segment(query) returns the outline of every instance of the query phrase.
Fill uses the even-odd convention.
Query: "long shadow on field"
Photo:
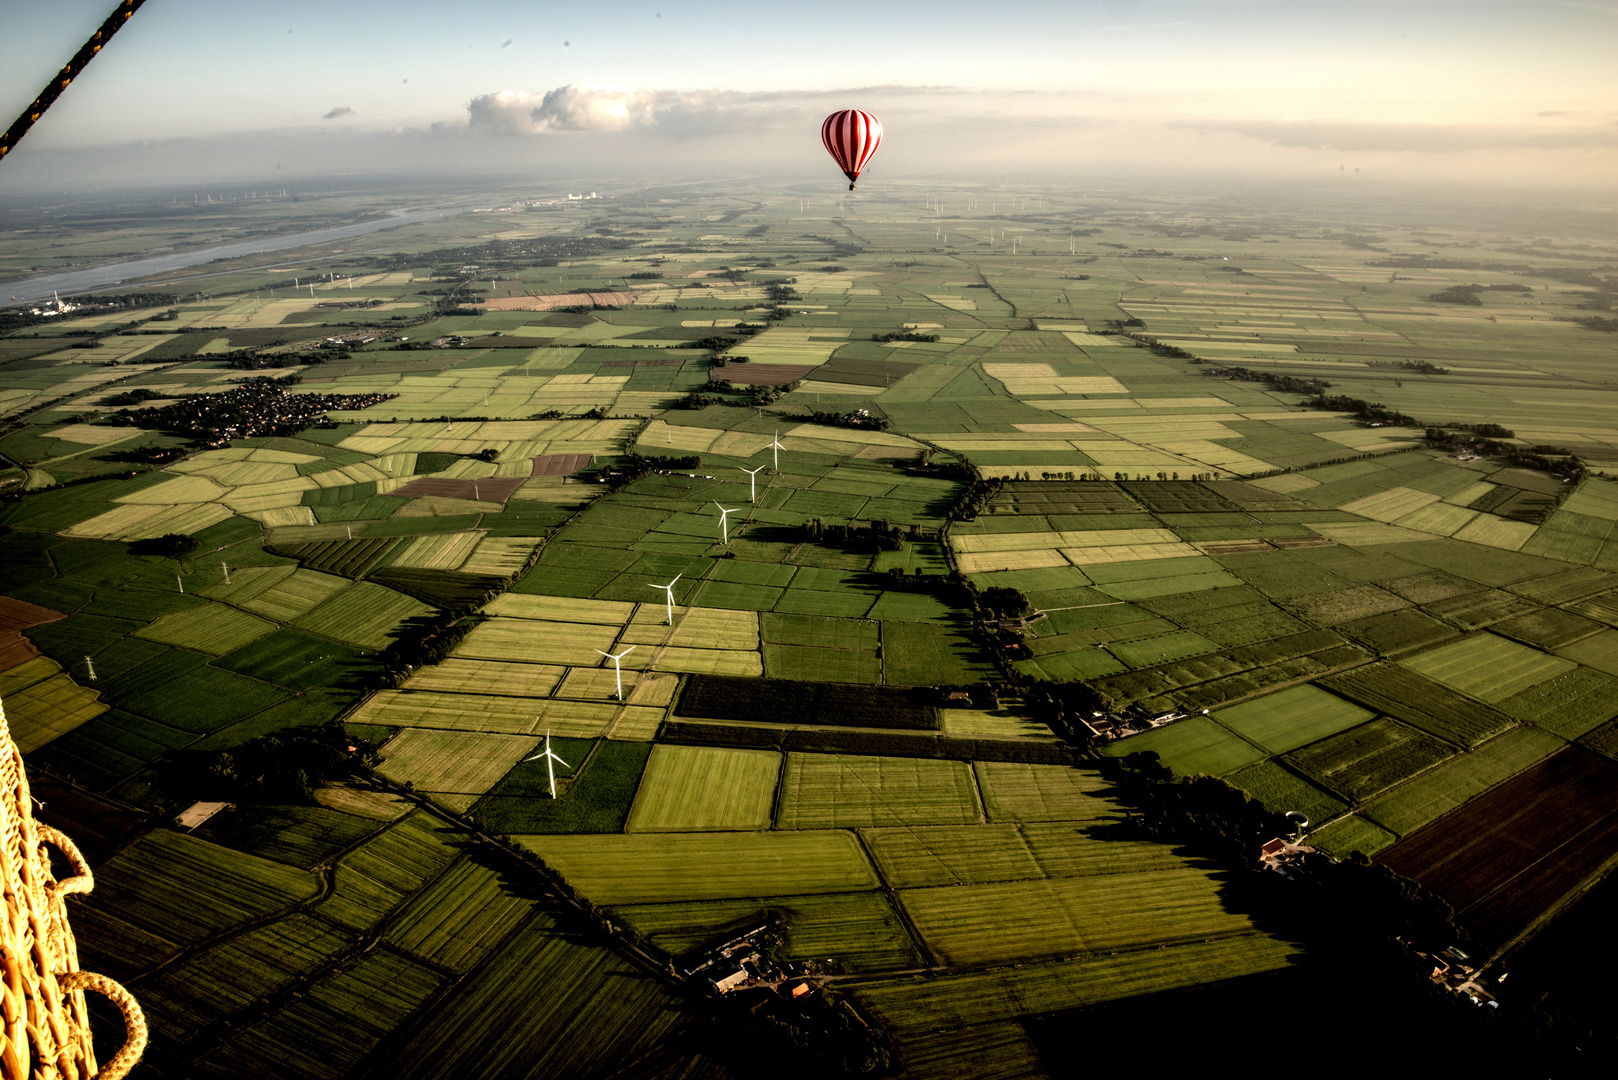
[[[1105,794],[1125,812],[1123,820],[1095,825],[1088,834],[1097,839],[1158,843],[1206,871],[1225,912],[1242,917],[1259,933],[1298,946],[1286,968],[1119,1003],[1024,1017],[1025,1027],[1055,1075],[1069,1075],[1065,1062],[1138,1064],[1141,1045],[1150,1045],[1153,1069],[1205,1064],[1211,1049],[1236,1043],[1244,1017],[1250,1032],[1308,1033],[1310,1072],[1327,1076],[1362,1076],[1397,1063],[1396,1076],[1452,1065],[1457,1046],[1491,1063],[1497,1075],[1594,1075],[1568,1041],[1523,1009],[1515,1015],[1479,1006],[1429,980],[1433,962],[1414,953],[1471,944],[1446,904],[1407,879],[1361,860],[1337,862],[1323,856],[1305,857],[1282,873],[1258,867],[1258,849],[1268,840],[1289,835],[1287,821],[1221,780],[1201,775],[1176,782],[1151,753],[1103,760],[1102,772],[1113,784]],[[1176,1032],[1174,1039],[1150,1038],[1164,1031]]]

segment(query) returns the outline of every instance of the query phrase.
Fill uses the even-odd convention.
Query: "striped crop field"
[[[1155,751],[1165,764],[1181,776],[1197,774],[1222,775],[1256,762],[1268,756],[1262,749],[1232,733],[1208,717],[1195,716],[1157,729],[1106,744],[1103,753],[1120,756],[1142,750]]]
[[[1269,937],[1244,937],[1083,958],[1057,964],[1031,964],[917,980],[910,976],[861,983],[851,992],[858,1002],[898,1035],[909,1059],[928,1045],[948,1038],[940,1033],[966,1029],[978,1043],[987,1024],[1013,1021],[1030,1014],[1081,1007],[1286,968],[1296,953],[1296,946]],[[996,1070],[1014,1062],[1024,1070],[1010,1075],[1044,1076],[1048,1069],[1025,1040],[1023,1061],[1003,1050],[985,1064]]]
[[[1184,867],[1175,869],[1022,882],[901,890],[900,903],[927,945],[950,963],[966,965],[1057,956],[1193,941],[1253,931],[1249,916],[1227,911],[1221,897],[1219,881],[1214,871]],[[1018,918],[1008,920],[1005,913],[1015,911]]]
[[[769,828],[782,756],[773,751],[674,745],[660,745],[653,748],[625,828],[629,832],[760,830]]]
[[[215,502],[194,504],[145,506],[137,505],[121,505],[62,530],[64,536],[120,540],[134,540],[161,536],[176,532],[194,533],[232,517],[232,510]]]
[[[541,541],[539,537],[485,537],[460,567],[463,572],[499,576],[510,576],[522,570],[529,557]]]
[[[412,901],[410,905],[392,925],[386,940],[414,956],[463,972],[491,952],[530,912],[530,902],[503,887],[499,873],[465,857]]]
[[[622,666],[627,671],[631,669],[694,674],[749,676],[763,676],[762,655],[757,652],[660,646],[639,648],[622,659]]]
[[[1444,503],[1432,503],[1422,508],[1397,519],[1393,523],[1402,527],[1450,537],[1478,516],[1477,512],[1461,506],[1455,506]]]
[[[593,666],[601,660],[600,652],[618,652],[614,645],[619,633],[619,625],[597,625],[552,623],[522,618],[494,618],[474,628],[457,647],[455,656],[463,658],[579,666]]]
[[[1273,754],[1279,754],[1333,735],[1374,718],[1375,713],[1309,684],[1306,684],[1220,709],[1215,716],[1219,723]]]
[[[1391,522],[1439,501],[1439,495],[1404,487],[1393,487],[1343,505],[1338,509],[1364,517],[1384,522]]]
[[[202,606],[186,609],[163,616],[136,632],[136,636],[214,655],[224,655],[274,631],[274,624],[222,604],[210,603]]]
[[[564,737],[589,738],[600,737],[607,725],[622,714],[654,713],[660,718],[663,710],[618,705],[614,702],[577,702],[483,694],[384,690],[367,699],[352,716],[352,722],[384,726],[517,735],[541,734],[547,730]]]
[[[441,533],[415,537],[401,547],[390,562],[392,566],[423,569],[453,570],[461,567],[485,535],[480,530],[455,533]]]
[[[223,570],[219,571],[219,581],[205,587],[193,587],[196,594],[229,603],[236,606],[243,606],[290,577],[298,568],[293,565],[284,565],[242,567],[229,571],[230,581],[223,581]]]
[[[451,845],[464,836],[425,810],[414,810],[336,861],[334,887],[315,909],[321,917],[349,931],[369,930],[452,864],[459,851]]]
[[[384,649],[391,641],[390,631],[407,619],[428,614],[433,609],[411,597],[369,582],[359,582],[295,620],[295,625],[311,632],[369,649]]]
[[[1005,881],[1042,879],[1046,876],[1023,837],[1022,831],[1013,824],[866,829],[860,834],[889,887],[899,889]]]
[[[852,833],[841,831],[522,836],[516,839],[564,877],[582,896],[599,905],[854,892],[878,888],[878,881]]]
[[[534,595],[508,592],[499,596],[483,609],[487,614],[505,617],[571,623],[622,626],[630,620],[636,605],[628,603],[577,598]]]
[[[1292,752],[1287,760],[1328,788],[1352,800],[1366,799],[1452,756],[1453,748],[1426,734],[1384,717],[1350,729],[1338,735]]]
[[[344,578],[311,570],[299,568],[269,588],[259,592],[255,596],[238,602],[241,606],[264,617],[280,622],[291,621],[332,598],[352,584]]]
[[[694,607],[676,608],[674,626],[665,625],[666,605],[654,602],[641,605],[622,636],[623,643],[641,645],[663,644],[681,647],[710,650],[757,651],[760,644],[759,615],[752,611]]]
[[[24,754],[45,745],[108,710],[109,706],[101,702],[98,691],[77,685],[67,673],[59,673],[14,690],[4,699],[5,717],[13,739]]]
[[[812,829],[914,825],[950,825],[976,823],[983,820],[970,767],[964,762],[924,759],[793,753],[788,756],[776,826],[782,829]]]
[[[1399,835],[1407,835],[1488,789],[1563,748],[1567,743],[1550,733],[1532,728],[1519,728],[1505,733],[1434,768],[1366,806],[1363,815]]]
[[[619,675],[614,670],[611,661],[603,658],[598,668],[567,668],[561,684],[553,693],[559,699],[590,701],[618,701]],[[659,675],[647,672],[622,671],[622,684],[625,703],[640,706],[666,706],[672,701],[678,678],[675,674]]]
[[[395,736],[382,748],[379,772],[399,782],[410,782],[420,791],[455,796],[477,796],[487,791],[516,764],[541,744],[538,738],[527,736],[407,729]],[[464,809],[470,806],[472,799],[466,801],[454,809]]]
[[[1081,568],[1091,565],[1168,560],[1202,555],[1198,549],[1187,543],[1176,542],[1165,544],[1138,544],[1104,545],[1060,549],[1060,553],[1075,565]],[[1173,565],[1162,567],[1162,575],[1167,576],[1181,572]]]
[[[668,1044],[678,1042],[683,1013],[676,998],[658,981],[615,953],[582,939],[542,909],[532,913],[489,957],[447,991],[434,1010],[416,1018],[379,1054],[376,1066],[385,1075],[403,1080],[459,1080],[471,1077],[537,1077],[637,1075],[651,1056],[660,1057]]]
[[[1480,514],[1476,518],[1453,534],[1454,539],[1515,551],[1521,549],[1533,536],[1538,526],[1524,522],[1514,521],[1487,514]]]
[[[958,556],[957,561],[962,574],[985,573],[1007,570],[1028,570],[1070,565],[1068,559],[1060,552],[1054,549],[1037,549],[965,554]]]
[[[1573,670],[1573,661],[1544,653],[1532,648],[1489,633],[1478,633],[1401,660],[1403,666],[1454,689],[1493,704]]]
[[[989,820],[1026,822],[1080,820],[1114,816],[1118,813],[1117,804],[1106,795],[1109,785],[1094,771],[1056,765],[1042,765],[1012,762],[978,762],[974,766]]]
[[[320,883],[314,874],[168,830],[149,832],[96,869],[96,892],[76,902],[158,938],[160,950],[175,949],[171,942],[190,943],[206,939],[247,919],[261,917],[319,896]],[[185,919],[175,920],[174,911],[187,911]]]
[[[548,697],[569,670],[563,666],[479,660],[453,657],[436,664],[422,666],[404,685],[403,689],[415,691],[435,691],[472,694],[497,694],[515,697]]]

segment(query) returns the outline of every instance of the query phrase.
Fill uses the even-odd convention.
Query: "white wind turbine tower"
[[[736,467],[741,471],[748,473],[750,476],[750,502],[756,505],[756,474],[764,468],[762,465],[751,470],[741,467]]]
[[[721,512],[722,543],[728,546],[728,514],[732,512],[737,512],[737,508],[726,509],[716,502],[714,504]]]
[[[547,729],[543,752],[522,760],[525,762],[537,760],[542,758],[546,760],[549,785],[549,792],[552,799],[556,799],[554,769],[554,763],[559,762],[565,767],[572,768],[550,749],[550,734]]]
[[[664,590],[667,595],[667,608],[666,625],[672,625],[673,593],[673,589],[678,580],[681,575],[677,574],[676,578],[671,581],[668,585],[648,585],[648,587]]]
[[[600,655],[613,660],[615,667],[615,672],[618,698],[622,703],[623,699],[621,676],[621,658],[634,649],[634,645],[628,647],[619,654],[612,654],[595,649]]]
[[[774,435],[772,443],[767,446],[774,449],[772,471],[778,473],[779,471],[779,450],[784,448],[779,442],[779,431],[777,430]]]

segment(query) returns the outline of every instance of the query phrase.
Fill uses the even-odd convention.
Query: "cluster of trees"
[[[483,619],[480,615],[467,616],[465,612],[441,610],[408,619],[393,632],[393,640],[378,657],[382,685],[397,685],[415,669],[440,662],[449,656],[467,634]]]
[[[1424,438],[1434,447],[1452,450],[1469,449],[1491,457],[1503,457],[1519,467],[1542,471],[1574,481],[1581,479],[1585,470],[1584,464],[1577,454],[1567,447],[1543,444],[1536,444],[1524,447],[1513,443],[1499,442],[1492,438],[1479,438],[1481,431],[1476,434],[1448,431],[1440,427],[1427,427]],[[1476,425],[1477,428],[1492,428],[1505,433],[1504,438],[1511,438],[1510,430],[1493,425]]]
[[[1532,287],[1525,285],[1512,283],[1486,285],[1472,284],[1451,286],[1429,295],[1427,299],[1434,302],[1458,304],[1472,306],[1482,306],[1483,302],[1481,293],[1491,291],[1531,293]]]
[[[1426,361],[1418,360],[1402,360],[1393,362],[1375,361],[1366,361],[1366,366],[1377,369],[1385,369],[1402,370],[1431,375],[1450,375],[1449,369],[1438,366]]]
[[[806,419],[811,422],[829,426],[878,431],[885,430],[891,426],[889,419],[872,415],[866,409],[844,414],[815,410]]]
[[[659,471],[685,471],[699,469],[702,465],[701,455],[671,456],[650,456],[631,451],[624,456],[621,464],[602,472],[611,490],[616,491],[639,479]]]
[[[1130,333],[1125,332],[1126,336],[1144,345],[1156,355],[1202,362],[1201,358],[1190,352],[1177,346],[1169,345],[1147,335]],[[1119,323],[1120,327],[1127,326],[1132,323],[1139,324],[1139,320],[1129,320],[1123,323]]]
[[[808,519],[801,528],[804,541],[826,544],[836,544],[867,551],[898,551],[903,549],[905,538],[915,539],[921,535],[919,527],[913,524],[906,528],[879,520],[873,520],[863,525],[852,522],[841,524],[829,524],[819,517]]]
[[[318,728],[291,728],[252,739],[226,751],[178,751],[162,759],[157,776],[158,785],[170,797],[188,801],[206,800],[277,805],[314,803],[314,788],[335,781],[368,776],[378,760],[376,748],[370,741],[350,735],[339,721],[332,721]]]
[[[128,546],[129,553],[135,555],[147,555],[171,558],[177,558],[196,550],[201,543],[191,535],[180,533],[172,533],[160,536],[132,541]]]
[[[1352,413],[1359,420],[1396,426],[1421,427],[1421,422],[1397,410],[1383,405],[1343,395],[1326,395],[1322,393],[1315,395],[1309,403],[1313,408],[1325,411],[1338,411]]]
[[[170,293],[137,293],[133,294],[111,294],[78,299],[72,317],[102,314],[121,309],[135,309],[162,306],[168,307],[180,303],[180,296]],[[60,324],[63,317],[55,315],[34,315],[24,308],[0,309],[0,334],[46,323]],[[165,313],[154,318],[174,319],[178,315]]]
[[[948,520],[973,520],[980,513],[986,510],[1003,485],[1002,478],[981,478],[972,474],[966,487],[959,493],[946,514]]]
[[[162,394],[146,388],[137,388],[112,394],[102,399],[102,404],[112,406],[130,406],[142,404],[147,401],[162,398]]]
[[[697,391],[692,391],[674,403],[671,408],[683,410],[695,410],[722,403],[723,399],[713,395]]]
[[[996,586],[978,592],[976,599],[980,608],[997,618],[1011,619],[1020,618],[1033,610],[1033,605],[1029,598],[1017,588],[1006,586]]]
[[[99,460],[138,464],[161,464],[178,459],[189,453],[189,449],[183,446],[160,447],[147,445],[108,452],[97,456]]]
[[[939,335],[922,333],[911,331],[893,331],[887,333],[871,335],[871,341],[882,342],[905,341],[912,342],[936,342],[940,340]]]

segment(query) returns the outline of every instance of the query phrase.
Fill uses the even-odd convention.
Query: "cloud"
[[[1618,133],[1585,127],[1529,127],[1506,125],[1459,125],[1372,123],[1340,121],[1311,121],[1301,122],[1185,120],[1172,122],[1167,126],[1211,134],[1234,134],[1284,148],[1376,152],[1458,153],[1482,150],[1585,150],[1618,148]]]
[[[557,88],[538,95],[508,90],[476,97],[468,105],[470,128],[503,135],[533,135],[560,132],[593,131],[613,131],[654,125],[659,110],[675,106],[683,95],[665,92],[645,91],[610,85],[576,83]]]
[[[810,113],[817,120],[830,110],[858,103],[862,108],[918,106],[935,111],[944,94],[960,99],[982,96],[975,92],[952,87],[880,86],[826,90],[796,90],[757,92],[709,90],[691,91],[644,90],[605,84],[573,83],[539,94],[508,90],[476,96],[467,106],[469,130],[497,135],[530,136],[575,132],[616,132],[653,129],[670,136],[698,137],[742,130],[753,131],[799,124]],[[446,123],[434,126],[442,133],[460,126]]]
[[[330,120],[353,114],[354,110],[346,105],[332,108],[328,113],[324,114],[323,119]]]

